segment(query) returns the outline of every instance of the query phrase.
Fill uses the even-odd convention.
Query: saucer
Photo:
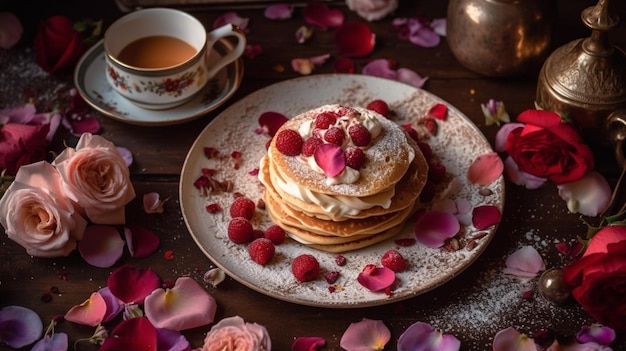
[[[114,91],[107,81],[105,75],[105,56],[103,42],[100,41],[87,51],[78,62],[74,75],[75,84],[80,95],[96,110],[110,118],[129,124],[152,126],[172,125],[189,121],[198,118],[215,109],[225,102],[233,95],[240,85],[243,75],[243,64],[241,58],[226,66],[207,82],[204,88],[189,101],[174,108],[163,110],[151,110],[142,108],[134,104]],[[233,48],[227,40],[220,39],[211,50],[208,62],[215,61]]]

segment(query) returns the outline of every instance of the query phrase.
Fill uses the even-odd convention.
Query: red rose
[[[572,296],[582,305],[584,309],[600,323],[615,329],[626,330],[626,226],[609,226],[598,231],[590,241],[589,245],[582,258],[571,265],[563,268],[564,282],[572,287]]]
[[[50,128],[50,124],[40,125],[30,125],[15,123],[8,123],[0,127],[0,171],[5,170],[8,175],[15,175],[20,166],[38,161],[44,160],[46,156],[46,144],[47,146],[46,136]]]
[[[526,125],[513,129],[508,135],[504,149],[516,163],[520,170],[537,177],[546,178],[557,184],[579,180],[587,171],[592,170],[594,166],[593,153],[573,127],[569,124],[562,121],[559,115],[553,112],[537,110],[527,110],[518,116],[517,121]]]
[[[64,16],[53,16],[46,20],[41,22],[35,37],[35,51],[37,63],[47,72],[52,73],[62,68],[74,66],[86,50],[86,46],[83,41],[79,32],[74,29],[72,21],[68,18]]]

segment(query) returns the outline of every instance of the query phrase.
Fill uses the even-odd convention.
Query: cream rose
[[[107,140],[99,136],[88,133],[84,133],[79,140],[75,149],[67,148],[55,159],[54,164],[57,168],[65,184],[66,193],[83,209],[86,215],[94,224],[125,224],[125,205],[135,197],[135,192],[131,182],[127,165],[115,146]]]
[[[64,196],[61,178],[54,167],[45,161],[22,166],[18,171],[15,178],[0,201],[0,222],[3,226],[8,237],[24,247],[28,254],[39,257],[55,257],[66,256],[76,248],[77,240],[81,240],[87,223],[74,209],[70,201]]]
[[[346,0],[346,3],[350,10],[354,11],[360,16],[365,19],[369,21],[373,21],[381,19],[388,15],[392,12],[396,10],[399,4],[397,0]]]
[[[238,316],[223,318],[221,321],[213,326],[205,338],[201,351],[271,351],[271,341],[268,333],[265,327],[255,323],[248,323]]]

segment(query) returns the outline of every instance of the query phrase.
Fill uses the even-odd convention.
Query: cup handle
[[[245,35],[241,29],[232,24],[227,24],[213,30],[207,34],[207,46],[206,59],[211,51],[211,49],[219,39],[231,36],[238,38],[237,43],[234,49],[224,56],[222,57],[208,68],[207,77],[212,77],[222,68],[239,58],[243,53],[247,43]]]

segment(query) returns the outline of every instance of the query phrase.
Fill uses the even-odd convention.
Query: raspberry
[[[337,255],[335,258],[335,263],[339,266],[344,266],[346,264],[347,260],[344,255]]]
[[[429,163],[428,175],[428,179],[436,184],[440,183],[445,177],[446,173],[446,167],[442,163],[437,161],[432,160]]]
[[[352,146],[345,149],[344,154],[346,162],[346,165],[356,170],[358,170],[362,167],[366,160],[365,153],[360,148]]]
[[[383,116],[385,117],[389,117],[391,113],[391,112],[388,105],[385,101],[378,99],[373,101],[372,101],[365,107],[368,109],[378,113]]]
[[[371,139],[371,133],[366,127],[361,124],[352,124],[348,129],[348,133],[354,145],[359,146],[366,146],[370,143]]]
[[[324,274],[324,276],[325,280],[329,283],[327,284],[332,284],[336,282],[339,276],[339,272],[335,271],[329,271]]]
[[[336,116],[334,113],[330,112],[323,112],[318,115],[315,119],[315,127],[317,128],[324,129],[328,129],[328,128],[336,123]]]
[[[298,132],[292,129],[285,129],[280,132],[276,137],[276,147],[279,151],[285,155],[290,156],[296,156],[300,154],[302,150],[303,141],[301,137]]]
[[[311,281],[317,278],[320,272],[320,267],[319,263],[316,258],[312,255],[308,254],[301,254],[294,259],[292,263],[291,268],[293,274],[298,281],[303,282]]]
[[[250,199],[244,196],[240,196],[234,200],[230,207],[230,214],[232,218],[239,217],[243,217],[249,220],[253,217],[255,210],[255,203]]]
[[[345,135],[344,130],[338,127],[330,127],[324,135],[324,140],[325,140],[330,143],[337,144],[335,145],[341,146],[343,143],[345,139]]]
[[[253,261],[261,265],[267,264],[273,257],[275,253],[275,247],[271,240],[263,238],[258,238],[251,242],[248,247],[248,251],[250,256]]]
[[[274,224],[267,228],[264,234],[264,237],[272,241],[273,244],[278,245],[282,244],[285,240],[286,236],[284,229],[279,226]]]
[[[320,145],[323,144],[323,140],[318,137],[311,137],[304,141],[302,149],[302,154],[305,156],[313,156],[316,148]]]
[[[253,240],[254,232],[253,227],[249,220],[245,218],[241,217],[235,217],[230,220],[227,231],[229,239],[235,243],[239,244],[243,244],[248,243]]]
[[[408,264],[406,260],[398,251],[394,250],[389,250],[385,252],[381,259],[381,263],[383,266],[388,268],[395,272],[401,272],[406,269]]]

